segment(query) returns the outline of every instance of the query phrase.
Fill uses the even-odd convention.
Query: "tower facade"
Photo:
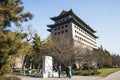
[[[97,48],[97,44],[96,42],[97,36],[93,33],[97,32],[94,30],[89,26],[75,14],[72,10],[66,11],[63,10],[58,16],[50,18],[50,19],[54,21],[54,24],[48,25],[47,26],[51,29],[48,29],[49,33],[50,31],[52,36],[54,39],[57,35],[58,36],[64,35],[65,36],[73,42],[74,46],[81,45],[83,45],[85,47],[92,48],[90,49]]]

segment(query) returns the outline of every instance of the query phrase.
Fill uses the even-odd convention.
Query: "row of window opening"
[[[96,45],[80,37],[76,35],[75,36],[75,37],[85,42],[94,46],[96,46]]]
[[[74,27],[85,34],[92,38],[93,38],[93,37],[83,30],[75,25]]]
[[[95,43],[96,43],[96,42],[85,36],[79,32],[75,30],[75,34],[76,33],[86,38]]]
[[[60,23],[68,20],[70,18],[67,17],[56,21],[56,23]]]
[[[60,27],[54,29],[55,31],[66,28],[69,26],[67,25]]]
[[[63,34],[68,32],[68,30],[64,30],[66,31],[56,32],[55,33],[56,36],[58,33],[58,35]]]

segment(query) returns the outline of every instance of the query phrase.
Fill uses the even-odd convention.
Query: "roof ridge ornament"
[[[60,14],[59,16],[65,15],[68,11],[63,10]]]

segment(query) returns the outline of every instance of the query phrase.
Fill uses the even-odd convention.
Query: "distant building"
[[[55,17],[49,18],[54,21],[54,24],[48,25],[47,26],[51,29],[48,29],[49,33],[50,31],[53,38],[57,37],[55,36],[63,35],[67,37],[68,38],[73,42],[74,46],[78,45],[82,45],[81,44],[86,47],[91,48],[89,49],[97,48],[97,44],[96,42],[97,36],[93,33],[97,32],[94,30],[88,25],[77,16],[76,15],[72,10],[66,11],[63,10],[60,14],[61,15],[59,15]]]

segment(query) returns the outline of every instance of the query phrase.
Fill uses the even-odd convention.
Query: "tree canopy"
[[[27,12],[28,13],[23,13],[24,8],[22,0],[0,0],[0,28],[4,28],[12,25],[10,24],[13,23],[17,26],[21,26],[21,23],[24,22],[28,21],[28,20],[32,19],[33,15],[31,13]]]
[[[25,14],[24,9],[24,8],[22,0],[0,0],[0,74],[4,73],[5,69],[7,70],[10,69],[10,65],[12,61],[10,60],[12,60],[12,56],[13,56],[19,53],[19,54],[23,55],[27,55],[25,54],[29,53],[31,46],[26,39],[27,35],[23,33],[19,32],[14,32],[7,30],[6,31],[6,27],[11,27],[13,23],[16,26],[20,26],[21,28],[22,22],[25,22],[31,20],[33,16],[30,12],[26,12]]]
[[[105,49],[105,50],[101,47],[97,48],[99,49],[94,49],[93,51],[95,60],[99,68],[108,67],[112,67],[112,57],[110,53],[110,52]]]
[[[26,47],[22,47],[22,46],[24,42],[21,40],[25,38],[24,34],[18,33],[17,32],[3,31],[0,30],[0,73],[2,73],[1,70],[4,66],[4,65],[8,65],[11,64],[12,60],[11,62],[11,57],[16,54],[20,52],[21,50],[25,48]]]

